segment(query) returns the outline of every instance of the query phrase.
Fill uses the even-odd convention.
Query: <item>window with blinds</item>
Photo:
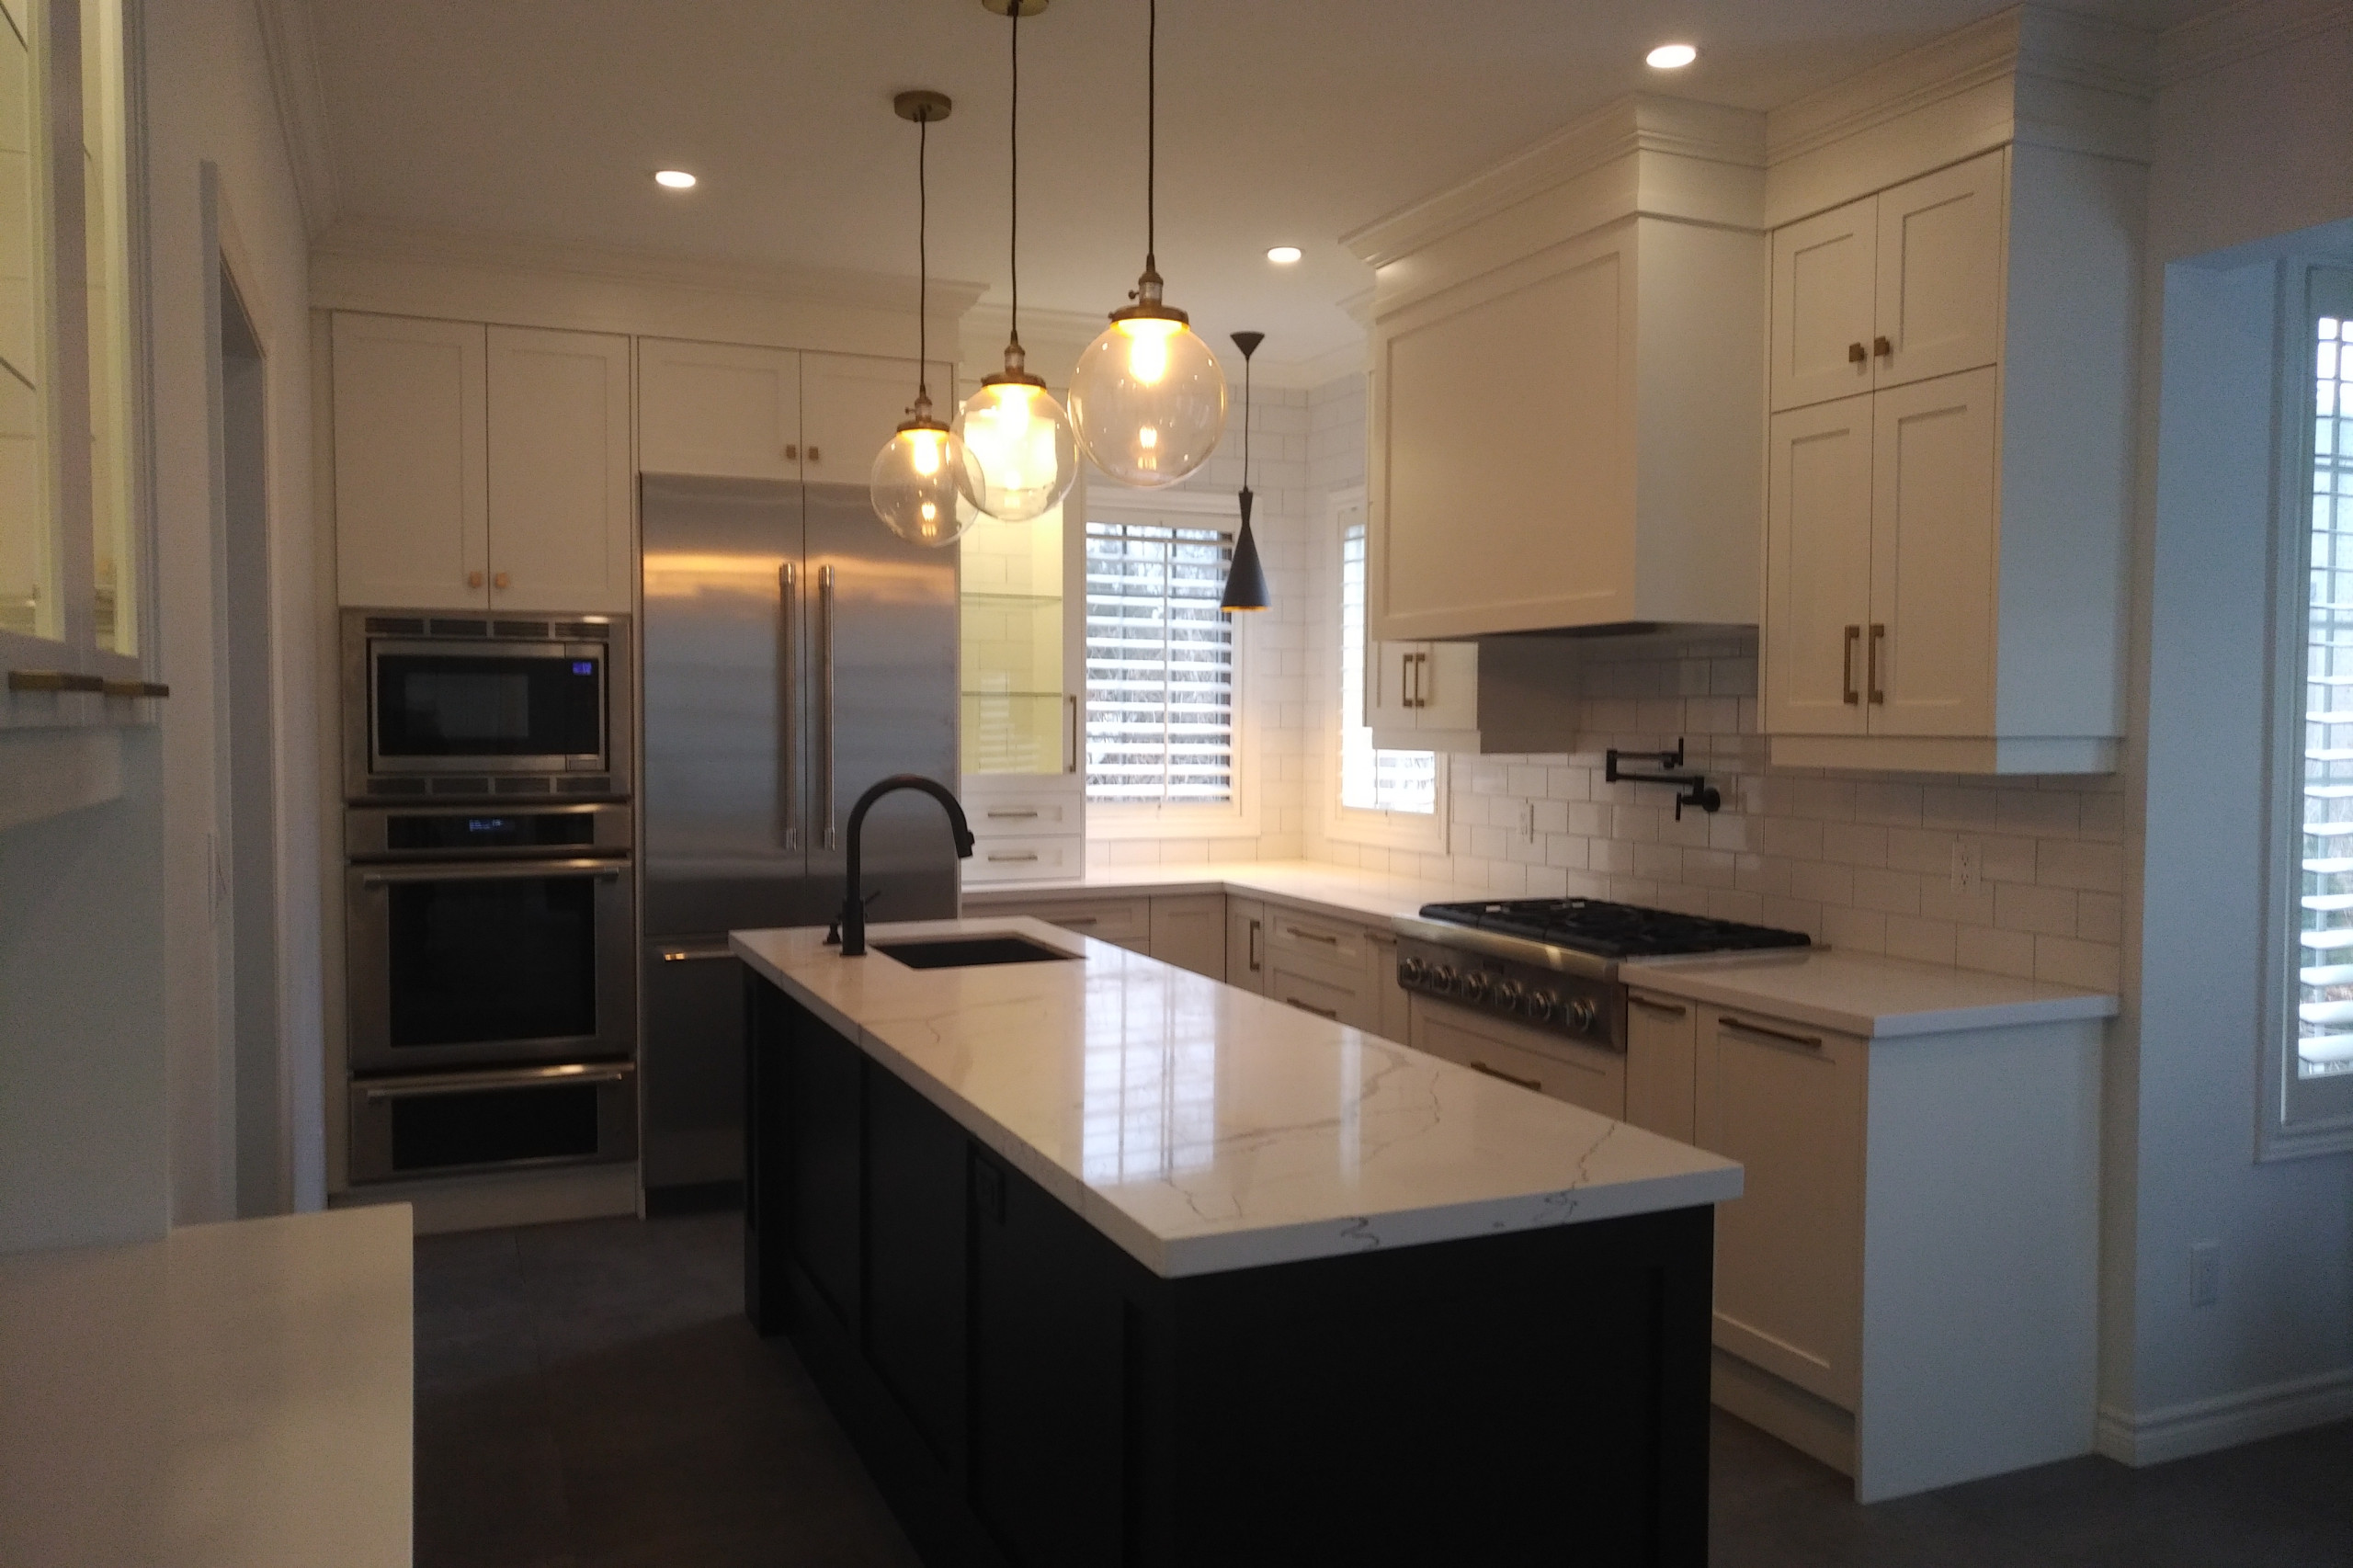
[[[2302,821],[2296,1051],[2291,1071],[2299,1081],[2353,1074],[2353,318],[2325,313],[2317,316],[2315,397],[2305,653]]]
[[[1344,808],[1427,815],[1436,812],[1437,758],[1434,752],[1376,749],[1365,711],[1366,525],[1355,521],[1341,528],[1342,646],[1341,802]]]
[[[1233,534],[1213,528],[1092,521],[1086,524],[1086,793],[1088,801],[1148,805],[1223,805],[1233,801],[1234,790],[1233,642],[1230,617],[1218,608],[1232,554]]]

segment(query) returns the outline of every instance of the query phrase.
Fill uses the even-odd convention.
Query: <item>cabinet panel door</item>
[[[906,419],[916,394],[916,360],[811,352],[801,355],[803,458],[802,476],[811,483],[853,484],[863,491],[870,483],[874,461],[901,422]],[[952,425],[955,412],[950,372],[946,366],[934,364],[929,379],[936,418]]]
[[[1874,335],[1875,247],[1877,239],[1877,197],[1865,199],[1774,231],[1770,352],[1771,408],[1779,411],[1870,391],[1877,361],[1870,355]]]
[[[1255,993],[1264,994],[1267,986],[1267,906],[1256,901],[1228,898],[1227,906],[1226,983]]]
[[[339,599],[347,605],[482,609],[488,605],[488,546],[485,441],[485,328],[480,324],[337,312],[332,328],[335,513]]]
[[[1687,1143],[1693,1142],[1698,1042],[1694,1005],[1676,999],[1633,993],[1629,994],[1626,1108],[1625,1119],[1650,1131]]]
[[[1150,900],[1150,952],[1154,959],[1222,982],[1226,976],[1225,899],[1222,893],[1157,896]]]
[[[1871,620],[1886,629],[1870,658],[1880,699],[1870,707],[1870,730],[1876,733],[1938,736],[1984,735],[1992,733],[1996,617],[1997,494],[1996,476],[1998,371],[1991,368],[1879,393],[1874,402]]]
[[[1764,650],[1764,728],[1768,733],[1854,734],[1866,730],[1865,682],[1871,591],[1873,397],[1864,394],[1774,415],[1770,429]]]
[[[863,1157],[863,1055],[856,1045],[801,1009],[794,1008],[785,1089],[788,1162],[787,1175],[790,1251],[854,1336],[861,1321],[861,1171]]]
[[[1866,1041],[1772,1020],[1750,1019],[1710,1008],[1699,1030],[1700,1058],[1695,1099],[1697,1142],[1745,1165],[1743,1197],[1717,1207],[1714,1342],[1720,1346],[1845,1409],[1854,1409],[1859,1389]]]
[[[487,329],[491,600],[494,609],[629,611],[632,599],[633,521],[629,390],[629,339],[620,335],[493,326]]]
[[[2006,270],[2005,153],[1997,151],[1881,193],[1878,201],[1877,334],[1887,338],[1893,353],[1879,362],[1877,385],[1883,388],[1992,364],[1998,358]]]
[[[643,472],[791,481],[800,479],[801,406],[800,354],[791,350],[729,346],[647,337],[639,339],[639,465]]]
[[[954,1469],[961,1458],[964,1415],[968,1141],[959,1126],[892,1073],[877,1071],[868,1080],[866,1161],[867,1244],[865,1346],[868,1358],[927,1442],[943,1469]]]
[[[1379,998],[1360,975],[1350,975],[1337,970],[1299,962],[1279,955],[1269,960],[1266,994],[1290,1007],[1369,1031],[1376,1031],[1379,1024]]]

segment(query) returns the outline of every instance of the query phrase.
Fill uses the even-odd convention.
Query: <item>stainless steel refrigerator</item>
[[[859,794],[885,775],[913,771],[955,786],[958,646],[957,551],[911,546],[882,527],[862,486],[646,475],[642,481],[643,578],[642,789],[644,960],[640,1067],[642,1174],[650,1208],[673,1210],[727,1200],[742,1183],[743,983],[724,935],[735,928],[826,924],[844,899],[847,815]],[[945,816],[932,800],[904,791],[877,802],[864,824],[863,868],[873,920],[946,918],[957,913],[958,865]]]

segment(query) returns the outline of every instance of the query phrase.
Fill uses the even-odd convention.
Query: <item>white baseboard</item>
[[[2353,1368],[2342,1368],[2320,1374],[2161,1408],[2138,1415],[2106,1404],[2099,1408],[2096,1442],[2097,1451],[2130,1465],[2145,1466],[2244,1444],[2353,1416]]]

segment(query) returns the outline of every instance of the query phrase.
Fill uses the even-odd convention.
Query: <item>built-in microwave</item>
[[[521,617],[352,608],[341,617],[346,798],[387,803],[404,798],[516,798],[626,799],[631,790],[630,619],[617,615]]]

